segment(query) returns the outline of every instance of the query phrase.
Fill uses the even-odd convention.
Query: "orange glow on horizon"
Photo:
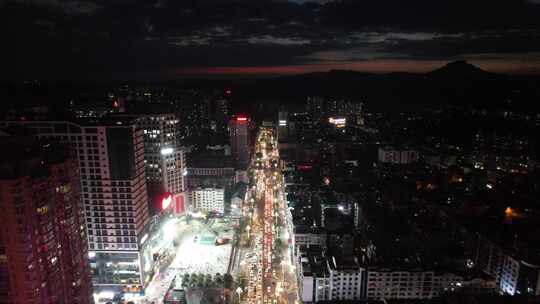
[[[236,75],[257,76],[269,76],[302,74],[316,72],[323,72],[331,70],[351,70],[376,73],[408,72],[415,73],[425,73],[443,67],[453,59],[443,60],[425,60],[403,59],[373,59],[375,60],[355,61],[326,61],[319,63],[310,63],[299,65],[265,66],[224,66],[202,67],[178,68],[167,70],[173,75],[219,75],[232,76]],[[488,71],[499,73],[540,73],[540,61],[536,61],[526,62],[512,58],[506,60],[487,58],[465,57],[470,63]]]

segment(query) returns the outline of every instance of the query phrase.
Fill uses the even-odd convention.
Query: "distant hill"
[[[272,79],[262,79],[248,85],[238,87],[235,91],[239,100],[248,102],[264,99],[272,103],[293,104],[301,104],[305,102],[307,96],[320,96],[330,98],[344,98],[364,101],[368,109],[375,110],[404,110],[444,104],[455,104],[499,108],[507,106],[508,98],[514,98],[517,91],[521,95],[522,103],[529,103],[537,105],[540,94],[538,88],[540,84],[540,77],[518,77],[492,73],[481,69],[465,61],[455,61],[428,73],[400,73],[378,74],[346,70],[335,70],[298,75],[277,77]]]
[[[428,76],[435,77],[453,78],[454,77],[479,78],[478,79],[484,78],[499,77],[499,75],[483,70],[480,68],[471,64],[464,60],[459,61],[451,62],[444,66],[433,71],[427,73]]]
[[[256,113],[264,112],[274,116],[278,105],[295,105],[301,108],[308,96],[355,100],[364,102],[368,111],[398,111],[415,110],[443,105],[468,105],[476,107],[516,110],[535,113],[540,112],[540,76],[510,76],[488,72],[465,61],[456,61],[427,73],[398,73],[378,74],[347,70],[338,70],[260,79],[221,79],[207,80],[187,79],[157,83],[129,83],[134,87],[139,85],[160,86],[175,88],[192,88],[218,92],[226,88],[232,90],[233,94],[232,98],[233,112]],[[62,109],[68,99],[84,97],[93,98],[105,98],[105,92],[125,83],[102,85],[66,84],[48,85],[33,82],[20,85],[0,86],[0,97],[6,110],[14,106],[29,106],[43,104]]]

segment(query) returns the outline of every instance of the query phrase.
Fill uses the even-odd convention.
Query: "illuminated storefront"
[[[108,252],[101,251],[97,252],[90,252],[89,256],[92,273],[92,279],[93,285],[97,287],[104,286],[111,286],[111,289],[117,291],[126,291],[127,288],[131,291],[138,291],[142,290],[142,281],[140,255],[138,252]]]

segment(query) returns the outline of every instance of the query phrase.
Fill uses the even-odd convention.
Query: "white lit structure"
[[[146,167],[147,175],[147,180],[150,186],[153,185],[163,185],[163,177],[162,158],[163,152],[172,152],[170,149],[177,147],[177,130],[178,120],[174,114],[168,113],[158,114],[137,115],[136,123],[139,128],[143,130],[144,134]]]
[[[393,298],[406,299],[429,299],[436,295],[440,285],[440,278],[436,276],[432,271],[425,272],[421,271],[414,272],[404,271],[392,271],[389,269],[382,269],[379,271],[368,271],[367,278],[367,295],[369,299]]]
[[[479,237],[477,241],[477,253],[474,262],[474,266],[490,276],[496,278],[497,288],[499,294],[540,296],[540,266],[527,256],[523,256],[518,252],[513,251],[509,253],[496,243],[484,237]]]
[[[189,195],[191,208],[203,212],[215,212],[224,213],[224,188],[198,188],[190,191]]]
[[[183,147],[178,147],[172,148],[171,147],[160,150],[161,157],[162,177],[163,181],[164,191],[174,194],[178,194],[184,192],[186,188],[185,178],[186,174],[186,164],[185,155]]]
[[[318,276],[313,273],[304,273],[301,277],[301,295],[302,303],[314,303],[323,301],[327,301],[330,297],[330,277],[326,276]]]
[[[500,273],[499,291],[503,294],[514,295],[523,294],[521,295],[540,296],[540,265],[532,264],[509,255],[504,255],[502,258],[502,263]]]
[[[302,303],[314,303],[322,301],[363,300],[398,299],[431,299],[445,294],[463,290],[477,294],[484,293],[488,294],[494,292],[497,287],[495,280],[487,278],[483,275],[463,277],[450,272],[443,272],[439,273],[432,270],[412,269],[408,270],[383,267],[366,268],[359,265],[356,258],[348,257],[344,259],[331,256],[325,256],[321,246],[315,245],[308,246],[304,245],[298,252],[299,286]]]
[[[366,269],[361,268],[355,257],[353,260],[345,261],[339,261],[334,257],[330,257],[327,259],[328,269],[330,276],[330,280],[331,300],[358,300],[362,299],[361,289],[362,283],[362,277]]]
[[[325,249],[327,235],[325,234],[327,233],[321,233],[299,232],[295,232],[294,235],[294,242],[296,246],[300,246],[304,245],[309,246],[315,245],[320,246]]]

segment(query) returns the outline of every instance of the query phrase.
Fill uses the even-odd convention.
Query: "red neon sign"
[[[247,118],[245,117],[237,117],[237,121],[247,121]]]

